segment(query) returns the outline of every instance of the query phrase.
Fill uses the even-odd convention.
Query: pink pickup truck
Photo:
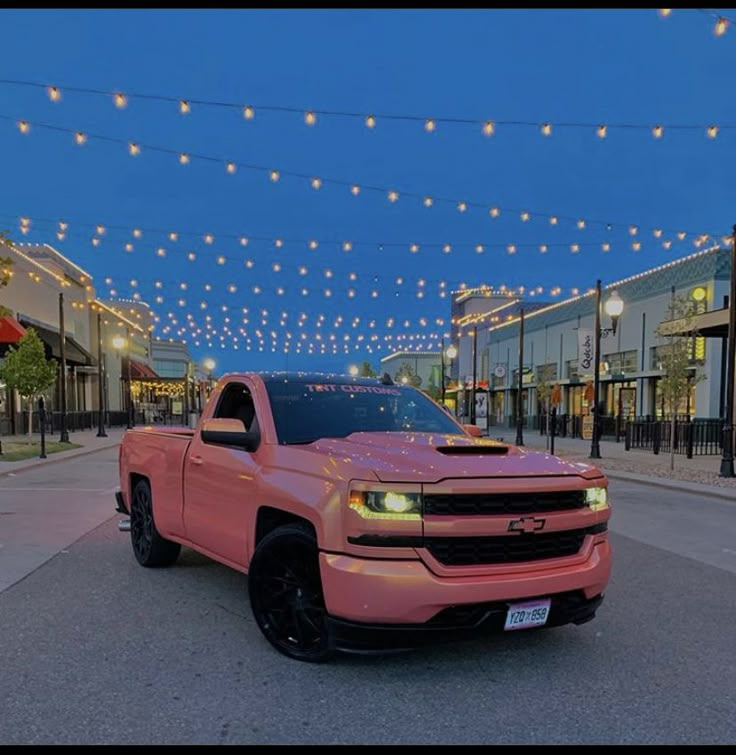
[[[269,642],[286,656],[305,661],[324,661],[335,649],[357,652],[414,647],[423,640],[468,635],[479,630],[510,630],[586,622],[594,617],[610,576],[611,554],[606,528],[610,514],[606,479],[597,468],[478,437],[421,392],[390,380],[295,373],[257,374],[229,374],[218,382],[196,430],[137,429],[126,433],[120,449],[120,491],[116,494],[118,510],[130,516],[120,526],[129,531],[136,560],[145,567],[173,565],[183,544],[248,575],[250,605],[258,625]]]

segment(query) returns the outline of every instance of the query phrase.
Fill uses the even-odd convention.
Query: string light
[[[180,164],[185,165],[189,164],[190,162],[190,156],[186,153],[180,153],[179,156],[179,160]]]
[[[607,135],[607,126],[604,124],[600,124],[597,128],[596,132],[598,137],[602,139],[605,139]]]
[[[84,145],[87,141],[87,136],[82,132],[79,131],[75,133],[75,143],[80,146]]]
[[[555,216],[551,216],[549,221],[551,225],[557,225],[558,223],[558,218]]]
[[[375,116],[371,115],[368,115],[365,120],[365,124],[367,128],[371,129],[375,128],[376,124],[376,120]]]
[[[352,250],[353,246],[351,242],[347,241],[345,241],[342,246],[343,250],[343,251],[348,252]]]
[[[236,172],[237,168],[236,164],[232,161],[228,161],[226,165],[226,170],[229,174],[233,174]]]
[[[524,211],[520,213],[521,221],[526,222],[530,220],[530,216],[529,212],[525,211]]]
[[[47,90],[48,95],[49,99],[53,102],[57,102],[61,101],[62,97],[61,92],[56,86],[49,86]]]
[[[492,218],[495,218],[499,217],[500,213],[500,209],[496,207],[492,207],[491,209],[490,207],[489,213]]]
[[[276,182],[280,179],[280,175],[279,171],[275,170],[271,170],[270,173],[270,179],[272,182]]]
[[[314,111],[306,111],[304,116],[304,120],[307,125],[311,126],[316,125],[317,117]]]
[[[315,190],[319,190],[322,186],[322,182],[320,178],[316,177],[311,179],[311,185]]]
[[[361,190],[359,186],[357,184],[353,184],[351,187],[351,192],[354,196],[358,196],[359,195]]]
[[[485,136],[490,136],[494,135],[495,131],[495,123],[490,120],[483,123],[482,131]]]
[[[541,129],[541,133],[545,136],[550,136],[552,132],[552,128],[551,124],[547,123],[543,123]]]
[[[463,201],[462,201],[458,203],[457,207],[458,211],[462,212],[466,212],[467,208],[467,203]]]
[[[659,9],[659,12],[660,16],[664,18],[669,16],[671,14],[672,10],[673,9]]]
[[[586,226],[586,221],[583,219],[581,219],[577,221],[577,225],[578,229],[584,229]]]
[[[255,109],[251,106],[248,105],[243,108],[243,117],[247,120],[252,120],[255,116]]]
[[[127,106],[127,99],[126,95],[120,92],[116,92],[113,96],[114,103],[116,107],[122,109]]]
[[[133,142],[132,142],[128,144],[129,154],[132,156],[137,156],[139,155],[141,151],[140,147],[137,143]]]
[[[727,18],[720,17],[717,21],[714,28],[714,34],[717,36],[723,36],[727,30],[728,24]]]
[[[424,127],[427,132],[434,132],[436,129],[436,121],[433,119],[429,118],[425,120]]]
[[[191,112],[191,108],[190,103],[186,100],[180,100],[179,105],[179,109],[181,114],[188,114]]]
[[[656,125],[652,130],[653,136],[658,139],[662,137],[663,133],[663,129],[664,130],[662,125]]]
[[[712,139],[716,138],[719,130],[718,126],[714,125],[712,125],[708,127],[707,132],[707,136]]]
[[[394,202],[398,200],[399,196],[398,192],[394,190],[390,190],[388,193],[388,197],[389,201]]]
[[[28,134],[30,130],[30,124],[24,120],[20,120],[17,124],[19,130],[21,134]]]

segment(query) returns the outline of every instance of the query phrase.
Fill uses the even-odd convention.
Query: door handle
[[[190,462],[195,465],[201,465],[203,464],[203,460],[201,456],[191,456],[190,458]]]

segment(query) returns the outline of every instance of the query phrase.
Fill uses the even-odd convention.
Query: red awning
[[[131,379],[157,378],[159,377],[154,370],[144,363],[135,360],[131,360]]]
[[[4,317],[0,317],[0,343],[9,344],[16,344],[26,332],[22,325],[12,317],[8,316]]]

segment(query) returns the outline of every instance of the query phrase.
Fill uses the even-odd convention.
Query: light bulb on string
[[[79,131],[74,133],[75,143],[80,146],[83,146],[87,141],[87,136],[83,132]]]
[[[47,89],[47,93],[50,100],[55,103],[61,101],[62,97],[61,92],[58,87],[54,86],[49,86]]]
[[[351,187],[351,193],[355,196],[359,195],[361,190],[359,186],[357,184],[353,184]]]
[[[122,109],[127,106],[128,102],[126,95],[121,92],[116,92],[113,96],[114,103],[117,108]]]
[[[552,132],[552,127],[550,123],[543,123],[541,127],[541,133],[545,136],[550,136]]]
[[[604,124],[600,124],[597,128],[597,136],[602,139],[605,139],[607,136],[607,126]]]
[[[491,207],[489,210],[489,214],[491,218],[496,218],[500,216],[500,209],[497,207]]]
[[[132,156],[138,156],[141,151],[140,147],[136,142],[131,142],[128,146],[129,154]]]
[[[244,247],[248,245],[249,241],[248,237],[242,236],[239,240],[240,245]]]
[[[270,179],[272,182],[276,182],[280,179],[280,175],[279,171],[275,170],[271,170],[269,175]]]
[[[482,127],[482,131],[485,136],[492,136],[495,132],[495,125],[494,121],[489,120],[484,123]]]
[[[653,136],[658,139],[662,137],[663,133],[663,126],[661,125],[657,125],[653,127],[652,132]]]
[[[233,174],[236,172],[237,168],[236,163],[232,162],[233,161],[228,161],[226,164],[226,170],[229,174]]]
[[[307,125],[312,126],[316,124],[317,118],[315,111],[306,111],[304,116],[304,120]]]
[[[243,106],[243,117],[247,120],[252,120],[255,116],[255,111],[253,107],[249,105]]]
[[[723,36],[727,30],[728,24],[728,20],[722,17],[720,17],[717,21],[714,27],[714,34],[717,36]]]
[[[707,132],[707,136],[712,139],[716,138],[719,130],[718,126],[714,125],[712,125],[708,127]]]
[[[20,120],[17,122],[17,126],[21,134],[28,134],[30,130],[30,124],[24,120]]]
[[[429,118],[425,120],[424,126],[424,130],[430,133],[436,131],[436,122],[433,118]]]
[[[318,190],[322,187],[322,182],[320,178],[316,177],[315,177],[311,179],[311,185],[313,189]]]
[[[387,195],[390,202],[394,203],[398,200],[399,196],[398,192],[394,190],[390,190]]]
[[[351,242],[347,241],[344,241],[342,247],[343,251],[347,252],[351,251],[353,247]]]
[[[462,201],[458,203],[457,207],[458,211],[462,213],[466,212],[467,208],[467,203],[463,201]]]
[[[376,120],[375,116],[371,115],[368,115],[365,120],[365,124],[367,128],[371,129],[375,128],[376,124]]]
[[[179,100],[179,110],[181,114],[188,114],[191,112],[191,108],[190,103],[186,100]]]

